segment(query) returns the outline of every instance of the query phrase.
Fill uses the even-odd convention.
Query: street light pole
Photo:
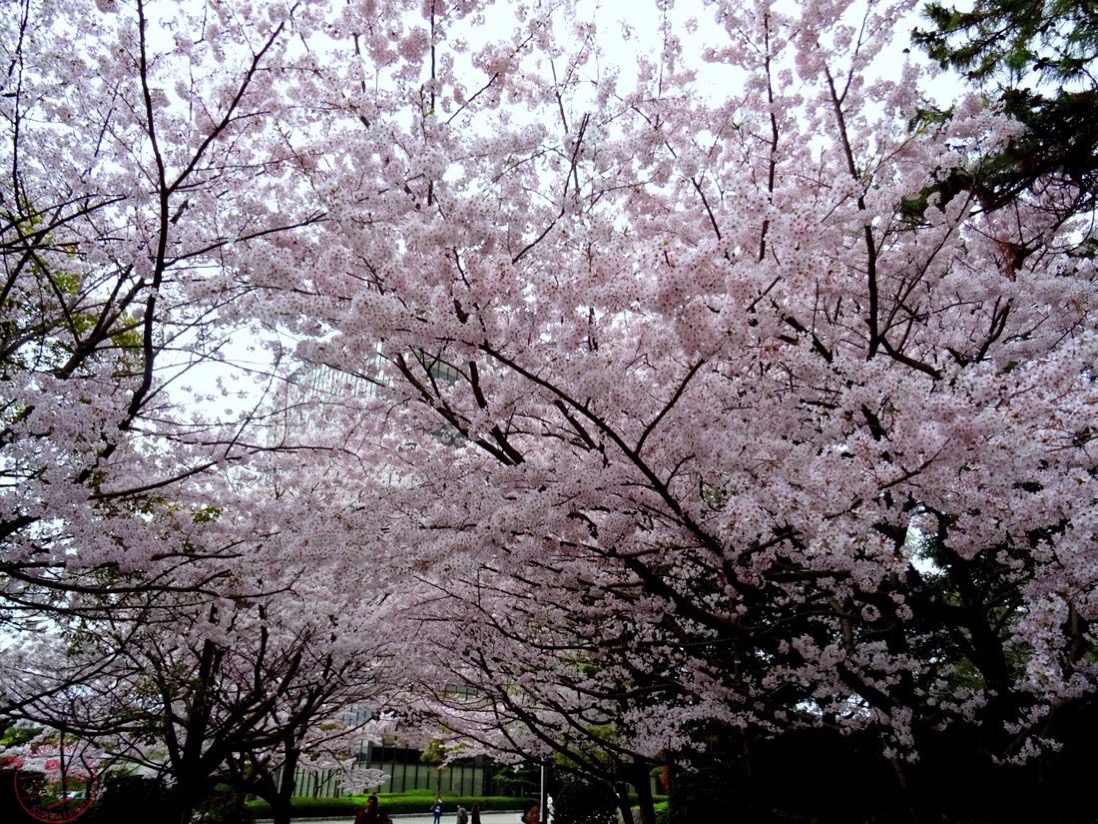
[[[543,761],[540,765],[540,782],[539,805],[542,812],[542,822],[548,822],[548,810],[546,804],[545,781],[545,765]]]

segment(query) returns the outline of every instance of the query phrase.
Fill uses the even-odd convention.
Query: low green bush
[[[321,798],[295,797],[292,801],[292,817],[333,817],[352,816],[366,804],[367,795],[355,795],[336,798]],[[398,795],[379,794],[379,808],[391,815],[414,814],[427,814],[437,795],[429,791],[414,791]],[[473,804],[480,804],[481,812],[519,810],[526,799],[501,796],[480,797],[470,796],[450,796],[442,795],[443,815],[452,815],[460,804],[469,810]],[[261,800],[248,801],[247,806],[257,818],[266,818],[271,816],[269,803]]]
[[[333,798],[313,798],[303,797],[292,799],[292,813],[294,817],[341,817],[347,815],[353,816],[365,803],[364,798],[349,797]],[[262,800],[249,801],[246,805],[257,818],[271,818],[271,809],[269,804]]]
[[[468,811],[473,804],[480,804],[481,811],[512,810],[520,809],[525,799],[502,796],[479,797],[473,796],[450,796],[442,795],[443,815],[453,814],[460,803]],[[379,807],[391,815],[408,814],[423,814],[429,812],[436,796],[433,792],[426,795],[417,793],[386,796],[379,794]],[[361,796],[360,806],[365,804],[366,796]]]
[[[117,822],[143,821],[147,824],[165,824],[169,819],[171,810],[175,809],[174,800],[174,790],[159,779],[126,773],[115,773],[107,776],[99,788],[97,798],[88,811],[78,819],[84,824],[113,824]]]
[[[671,824],[669,804],[665,796],[654,796],[654,802],[655,824]],[[641,808],[634,804],[631,808],[632,818],[633,822],[641,822]],[[620,822],[620,816],[617,817]]]

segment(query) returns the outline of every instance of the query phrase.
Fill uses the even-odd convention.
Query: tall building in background
[[[493,777],[498,765],[483,756],[458,760],[443,767],[422,750],[408,746],[396,739],[376,741],[363,738],[359,743],[353,768],[363,770],[381,770],[390,776],[388,783],[367,789],[397,793],[424,788],[445,796],[481,796],[493,793]],[[290,438],[295,428],[306,427],[311,433],[324,424],[326,406],[375,397],[385,379],[386,365],[379,348],[373,370],[377,380],[342,371],[326,364],[302,365],[287,377],[278,407],[282,412],[275,438]],[[297,794],[310,797],[336,797],[363,789],[349,786],[339,770],[299,768],[296,775]],[[453,385],[463,378],[461,371],[437,357],[415,356],[422,360],[432,378],[446,385]],[[352,727],[370,721],[371,709],[367,707],[349,707],[343,718]],[[453,441],[456,433],[441,427],[434,435],[445,444]],[[397,481],[389,469],[382,468],[389,484]]]

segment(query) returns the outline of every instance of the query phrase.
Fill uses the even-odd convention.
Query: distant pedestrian
[[[479,803],[473,804],[470,811],[471,815],[471,824],[481,824],[480,809]]]
[[[457,810],[456,824],[468,824],[468,814],[463,805],[459,804]]]
[[[437,797],[431,809],[433,816],[433,824],[440,824],[442,809],[442,803],[441,798]]]
[[[528,801],[523,804],[520,820],[521,824],[540,824],[540,806],[538,802],[534,801]]]

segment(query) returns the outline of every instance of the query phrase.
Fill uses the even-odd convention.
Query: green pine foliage
[[[952,68],[997,97],[1005,112],[1025,126],[1025,131],[997,156],[983,160],[979,173],[962,183],[977,195],[986,208],[998,208],[1050,176],[1058,176],[1078,188],[1079,198],[1073,208],[1076,212],[1094,208],[1098,186],[1098,3],[1093,0],[976,0],[968,12],[934,0],[923,10],[930,26],[913,32],[914,41],[943,66]]]
[[[1036,72],[1044,81],[1067,84],[1094,82],[1088,77],[1098,53],[1098,4],[1090,0],[977,0],[968,12],[937,2],[929,3],[924,11],[934,29],[917,32],[916,39],[935,60],[962,71],[971,79],[979,81],[1007,78],[1010,84],[1016,84]]]

